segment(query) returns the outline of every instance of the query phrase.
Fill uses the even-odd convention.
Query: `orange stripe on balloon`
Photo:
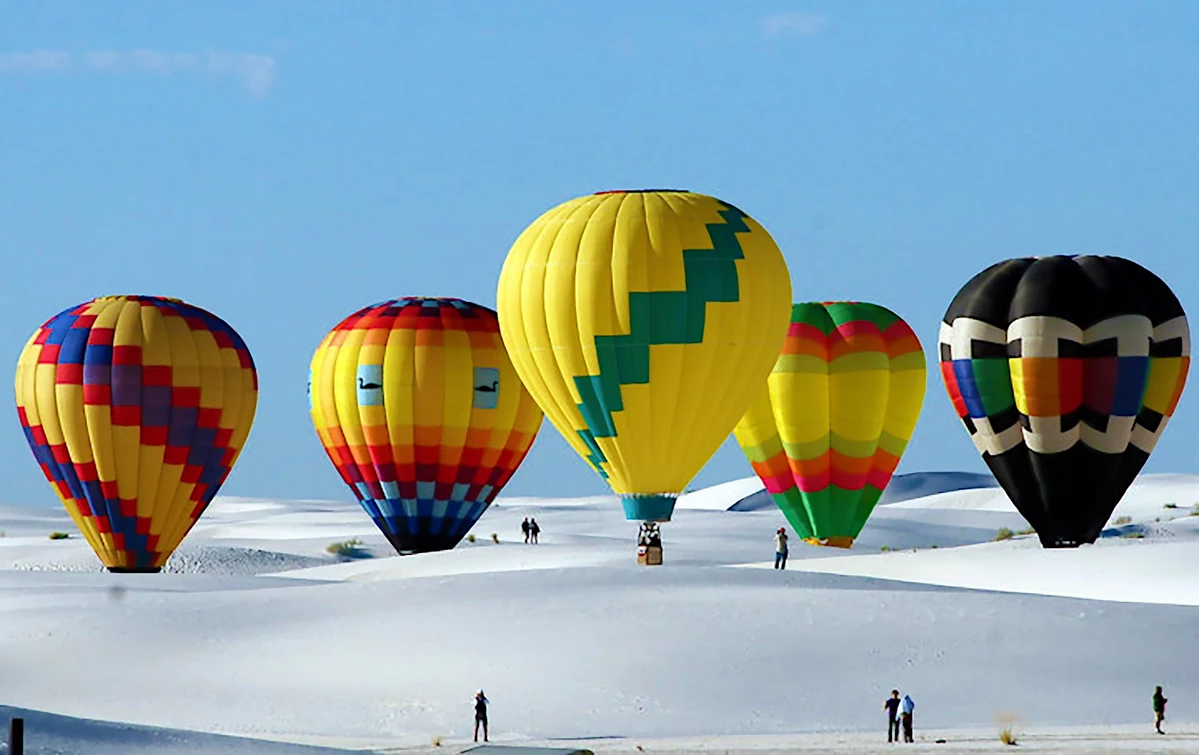
[[[836,471],[852,474],[865,474],[871,467],[874,461],[873,457],[855,457],[849,456],[835,450],[831,450],[827,453],[831,458],[831,468]]]
[[[830,361],[852,354],[859,354],[871,352],[886,353],[885,345],[877,333],[871,334],[859,334],[850,339],[836,338],[830,339],[829,347]]]
[[[893,474],[897,468],[900,458],[880,448],[876,452],[872,460],[872,468],[884,471],[888,474]]]
[[[816,357],[823,360],[828,360],[829,356],[827,345],[822,339],[818,341],[810,339],[788,339],[784,344],[782,354],[788,356],[803,355]]]

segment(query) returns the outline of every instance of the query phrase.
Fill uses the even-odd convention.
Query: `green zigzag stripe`
[[[685,289],[680,291],[633,292],[629,294],[630,333],[626,335],[601,335],[594,337],[600,374],[573,377],[582,402],[578,407],[589,429],[577,431],[592,452],[587,459],[603,477],[608,477],[599,465],[607,461],[595,439],[617,436],[612,414],[624,409],[620,386],[649,383],[649,346],[664,344],[693,344],[702,342],[706,317],[706,305],[710,302],[735,302],[739,300],[739,282],[735,263],[745,255],[736,234],[751,232],[744,220],[747,214],[720,201],[722,223],[707,223],[706,228],[712,243],[711,249],[683,249]]]

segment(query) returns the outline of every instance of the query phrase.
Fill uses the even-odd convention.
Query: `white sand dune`
[[[895,686],[917,700],[917,733],[943,753],[998,749],[996,717],[1010,712],[1023,718],[1028,748],[1043,752],[1199,752],[1199,656],[1192,647],[1199,622],[1199,517],[1189,516],[1199,477],[1150,474],[1136,484],[1114,515],[1110,537],[1075,551],[1045,551],[1026,535],[995,543],[997,530],[1026,526],[999,489],[960,489],[880,506],[852,550],[796,545],[786,572],[769,569],[772,531],[785,521],[777,510],[727,511],[745,496],[745,480],[683,496],[673,522],[663,525],[667,563],[651,570],[634,564],[636,523],[626,522],[615,498],[501,500],[474,527],[475,540],[443,553],[397,557],[354,502],[218,499],[161,575],[114,575],[101,571],[83,539],[48,540],[50,531],[75,532],[64,511],[6,505],[0,513],[0,702],[41,713],[30,714],[29,753],[116,753],[115,744],[176,743],[178,753],[288,753],[275,740],[353,751],[462,751],[469,742],[471,693],[482,686],[492,701],[493,740],[502,744],[585,745],[596,752],[773,751],[877,752],[881,699]],[[1147,697],[1160,682],[1170,698],[1167,737],[1151,737]],[[358,537],[367,558],[345,561],[325,552],[329,543]],[[541,545],[519,543],[519,522],[532,514],[543,527]],[[215,740],[210,733],[251,737],[250,741]],[[931,489],[931,480],[912,479],[912,489]]]

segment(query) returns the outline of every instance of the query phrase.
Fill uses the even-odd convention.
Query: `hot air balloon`
[[[515,368],[532,395],[567,441],[622,498],[626,519],[651,523],[670,521],[677,496],[728,436],[773,366],[786,333],[791,290],[789,273],[781,252],[764,228],[738,208],[713,197],[685,191],[651,190],[603,192],[570,200],[544,213],[516,239],[503,265],[497,293],[500,328]]]
[[[922,347],[910,326],[887,308],[867,302],[796,303],[792,309],[790,329],[774,369],[733,433],[772,498],[800,537],[811,544],[850,547],[862,529],[891,478],[913,432],[920,413],[926,385],[926,369]]]
[[[1044,548],[1071,547],[1093,543],[1160,438],[1179,400],[1189,368],[1189,331],[1184,311],[1170,288],[1154,274],[1130,260],[1108,256],[1055,256],[1006,260],[988,268],[967,282],[950,304],[940,330],[941,374],[953,404],[981,455],[1017,509],[1035,529]]]
[[[173,298],[129,295],[101,297],[64,311],[42,325],[28,341],[18,361],[15,385],[19,418],[36,459],[82,534],[110,572],[159,572],[226,480],[249,435],[257,404],[257,378],[253,360],[243,340],[225,321],[205,310]]]
[[[379,529],[400,555],[452,549],[467,533],[522,463],[539,429],[543,415],[514,372],[501,340],[494,310],[455,298],[406,297],[374,304],[350,315],[325,336],[312,358],[309,385],[311,414],[319,439],[339,473]]]

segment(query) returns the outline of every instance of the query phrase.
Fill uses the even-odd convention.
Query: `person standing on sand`
[[[521,527],[525,543],[528,544],[530,541],[530,527],[529,518],[525,517],[522,523]]]
[[[788,538],[784,528],[780,527],[775,534],[776,550],[774,569],[785,569],[786,561],[788,553]]]
[[[488,726],[487,707],[489,700],[485,697],[484,692],[481,688],[475,696],[475,710],[474,741],[477,743],[480,724],[482,725],[484,736],[484,742],[488,742]]]
[[[1163,694],[1163,689],[1160,685],[1155,688],[1154,696],[1152,697],[1155,722],[1155,729],[1157,734],[1164,734],[1161,725],[1165,718],[1164,714],[1167,701]]]
[[[897,743],[900,739],[900,726],[898,714],[899,707],[901,702],[898,690],[892,690],[891,697],[884,701],[883,708],[888,712],[888,730],[887,739],[888,743]]]
[[[903,741],[907,743],[913,743],[913,723],[914,703],[909,695],[905,694],[902,699],[900,707],[902,728],[903,728]]]
[[[540,541],[538,539],[540,531],[541,531],[539,526],[536,522],[535,518],[530,520],[530,530],[532,543],[536,544]]]

